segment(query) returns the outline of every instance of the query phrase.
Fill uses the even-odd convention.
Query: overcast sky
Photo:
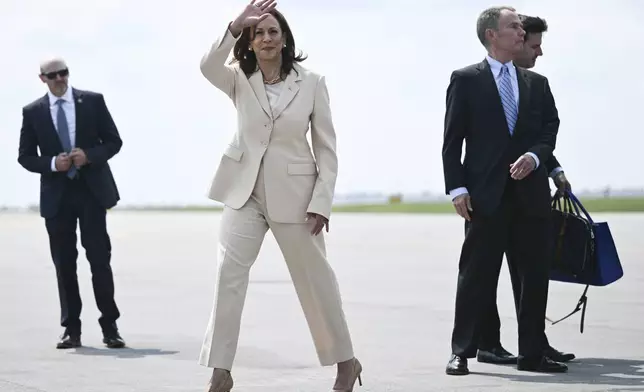
[[[209,203],[205,195],[223,150],[235,130],[235,110],[228,98],[205,80],[199,70],[200,58],[247,2],[220,0],[145,1],[141,0],[4,0],[0,21],[0,41],[5,55],[0,63],[3,87],[0,91],[0,176],[2,183],[0,205],[25,205],[38,202],[39,176],[26,171],[16,162],[22,107],[45,93],[45,85],[37,78],[39,60],[50,55],[65,56],[71,69],[70,82],[74,87],[102,92],[124,140],[122,152],[110,161],[122,196],[122,204]],[[494,3],[480,0],[427,1],[413,0],[281,0],[277,6],[289,20],[298,46],[310,56],[303,64],[326,76],[337,133],[340,170],[336,192],[443,192],[441,154],[445,92],[451,70],[482,60],[485,53],[475,34],[477,13]],[[544,53],[534,70],[548,77],[560,112],[561,124],[556,152],[574,187],[594,189],[606,186],[644,188],[644,165],[642,115],[644,83],[640,67],[644,59],[644,3],[635,0],[573,1],[537,0],[513,2],[520,12],[545,17],[551,28],[544,40]]]

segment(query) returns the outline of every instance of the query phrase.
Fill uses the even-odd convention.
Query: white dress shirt
[[[57,118],[59,107],[56,102],[60,99],[64,100],[62,107],[65,113],[68,126],[70,142],[73,149],[75,147],[76,131],[76,126],[75,103],[73,99],[72,89],[69,85],[66,91],[61,97],[54,96],[49,90],[48,93],[50,112],[54,126],[58,132]],[[55,163],[56,157],[53,157],[51,163],[51,169],[53,173],[57,171]]]
[[[512,90],[518,109],[519,105],[519,91],[517,73],[516,69],[512,61],[506,63],[509,72]],[[486,58],[490,66],[497,88],[500,88],[501,75],[501,71],[503,64],[495,59],[494,59],[488,55]],[[468,193],[467,188],[461,187],[450,191],[449,193],[452,200],[462,194]],[[535,153],[527,152],[534,160],[536,164],[534,169],[539,168],[540,162]],[[560,167],[553,170],[550,174],[552,178],[559,172],[564,170]]]

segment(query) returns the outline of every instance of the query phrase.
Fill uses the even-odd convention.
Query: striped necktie
[[[516,101],[513,92],[508,67],[504,64],[501,69],[501,78],[499,86],[499,91],[509,131],[512,136],[514,129],[518,116],[518,111]]]
[[[57,119],[57,129],[61,143],[65,152],[70,153],[72,149],[70,138],[69,129],[67,119],[63,107],[64,99],[60,99],[55,102],[58,106]],[[77,172],[77,169],[73,164],[67,172],[67,176],[70,178],[74,178]]]

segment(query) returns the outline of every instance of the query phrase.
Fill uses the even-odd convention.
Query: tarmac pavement
[[[585,332],[579,333],[579,314],[546,330],[553,347],[577,354],[567,374],[549,375],[520,372],[513,367],[470,363],[471,375],[463,377],[448,376],[443,372],[449,356],[457,266],[463,230],[462,222],[454,215],[401,215],[335,214],[327,238],[329,258],[337,273],[356,352],[364,366],[363,387],[356,386],[356,392],[495,391],[644,391],[644,235],[644,214],[594,214],[595,220],[608,220],[618,247],[626,275],[612,286],[590,289]],[[110,351],[102,346],[88,265],[79,241],[79,280],[83,302],[83,347],[75,350],[55,350],[55,344],[61,332],[55,273],[50,257],[44,222],[37,214],[0,212],[0,392],[203,392],[211,371],[196,364],[212,303],[216,268],[215,251],[220,214],[214,213],[112,211],[107,218],[112,241],[117,302],[123,315],[118,325],[130,348]],[[234,371],[235,391],[247,392],[331,391],[336,369],[319,366],[306,323],[278,247],[269,233],[252,272]],[[504,264],[499,284],[499,305],[502,321],[502,340],[506,348],[516,354],[517,336],[510,281]],[[548,310],[549,318],[560,318],[573,309],[584,286],[552,282]]]

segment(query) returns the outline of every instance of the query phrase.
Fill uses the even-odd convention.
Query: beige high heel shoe
[[[357,380],[360,386],[362,386],[362,381],[361,377],[362,367],[361,363],[359,362],[357,358],[353,358],[352,363],[352,370],[347,380],[342,383],[336,376],[335,386],[334,384],[333,392],[353,392],[356,380]]]
[[[207,392],[230,392],[234,384],[233,379],[229,371],[224,369],[214,369],[213,374],[209,383]]]

